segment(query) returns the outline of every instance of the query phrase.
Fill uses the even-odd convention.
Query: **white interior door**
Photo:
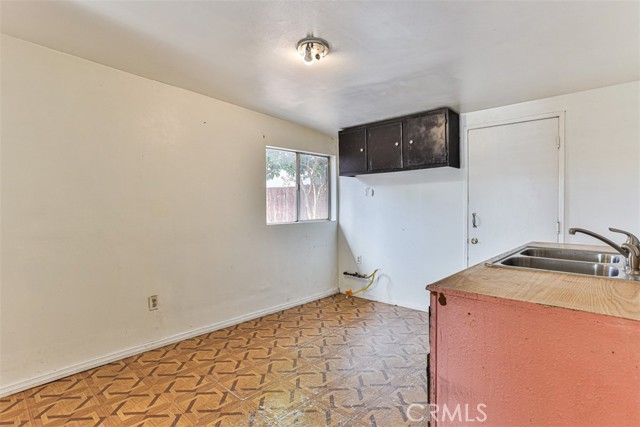
[[[469,171],[468,186],[468,265],[473,265],[531,241],[557,242],[559,235],[559,117],[549,118],[468,130]]]

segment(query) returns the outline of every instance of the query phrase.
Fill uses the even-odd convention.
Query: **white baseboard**
[[[0,386],[0,398],[8,395],[22,391],[90,369],[132,356],[170,344],[231,326],[289,308],[339,293],[339,289],[332,289],[320,293],[265,309],[253,312],[248,314],[181,333],[99,357],[32,378],[7,385]]]
[[[429,302],[428,299],[426,305],[412,303],[408,303],[404,301],[399,301],[392,299],[386,299],[378,297],[369,294],[365,293],[360,293],[355,297],[358,297],[372,301],[408,308],[424,312],[428,312],[428,306]],[[344,292],[340,289],[340,293],[344,294]]]

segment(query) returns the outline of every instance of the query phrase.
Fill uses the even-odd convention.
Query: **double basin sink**
[[[509,267],[521,269],[528,269],[594,276],[615,279],[638,280],[629,277],[625,271],[624,258],[619,254],[588,250],[538,247],[530,245],[518,249],[505,256],[500,257],[487,263],[490,266]]]

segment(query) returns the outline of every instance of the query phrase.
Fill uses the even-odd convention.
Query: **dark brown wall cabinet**
[[[402,148],[401,144],[402,138],[402,123],[399,122],[367,127],[367,149],[368,171],[375,172],[381,172],[389,170],[397,169],[402,167]]]
[[[374,173],[450,166],[460,168],[459,149],[459,115],[448,108],[440,109],[353,127],[342,130],[339,135],[340,176],[347,176]]]
[[[348,175],[360,173],[367,170],[367,160],[366,131],[363,127],[341,131],[339,135],[339,150],[340,162],[339,164],[340,172]]]

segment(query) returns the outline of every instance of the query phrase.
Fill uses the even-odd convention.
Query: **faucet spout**
[[[577,233],[582,233],[588,235],[601,241],[605,243],[611,247],[621,254],[626,257],[629,255],[629,249],[624,248],[612,241],[605,237],[586,229],[578,228],[569,228],[569,234],[574,235]]]
[[[574,235],[578,232],[591,236],[605,243],[613,248],[625,257],[627,273],[633,277],[640,277],[640,239],[629,232],[613,228],[610,228],[610,231],[625,234],[627,237],[627,241],[621,245],[618,245],[605,237],[586,229],[578,228],[569,228],[569,234]]]

